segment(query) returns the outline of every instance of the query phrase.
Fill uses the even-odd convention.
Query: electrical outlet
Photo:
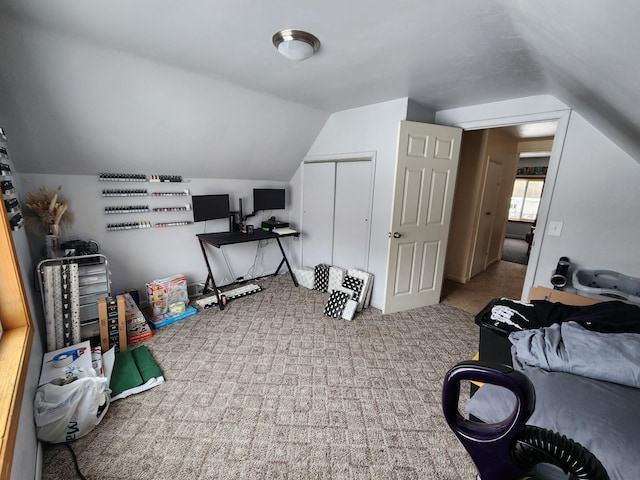
[[[563,222],[559,221],[549,221],[548,235],[555,236],[561,236],[561,234],[563,226]]]

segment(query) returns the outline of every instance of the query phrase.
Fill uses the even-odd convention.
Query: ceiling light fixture
[[[290,60],[299,61],[304,60],[310,57],[320,49],[320,42],[317,37],[305,31],[288,29],[277,32],[273,35],[272,40],[273,44],[278,50],[281,55]]]

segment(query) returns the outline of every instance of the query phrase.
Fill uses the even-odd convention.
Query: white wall
[[[204,73],[156,61],[149,55],[144,57],[82,41],[77,36],[56,34],[50,29],[27,25],[0,14],[0,43],[13,46],[3,52],[0,80],[0,122],[11,138],[11,153],[21,173],[91,175],[105,169],[109,172],[179,174],[189,177],[288,180],[329,115],[327,112],[245,88],[241,84],[225,81],[215,75],[216,65]]]
[[[560,256],[568,256],[575,268],[610,269],[632,276],[640,277],[640,263],[637,251],[640,224],[634,221],[640,199],[640,165],[577,113],[551,96],[545,95],[437,112],[435,120],[439,123],[474,129],[559,118],[558,133],[555,138],[533,248],[523,291],[524,298],[532,285],[551,286],[550,279]],[[563,221],[562,236],[550,236],[546,233],[549,221]]]
[[[375,275],[371,303],[374,307],[381,308],[384,298],[384,284],[386,275],[388,251],[388,234],[390,226],[394,176],[396,160],[397,139],[399,122],[406,118],[408,99],[403,98],[391,101],[335,113],[330,117],[307,154],[307,157],[316,157],[329,156],[338,158],[342,155],[346,156],[364,152],[375,152],[375,164],[369,264],[369,272]],[[302,164],[293,179],[300,190]],[[301,212],[298,212],[298,224],[302,219]],[[340,266],[347,269],[351,266]],[[301,203],[301,195],[297,198]]]
[[[253,210],[252,188],[289,188],[286,182],[206,179],[185,179],[189,182],[168,184],[100,182],[96,176],[36,175],[20,175],[20,195],[23,202],[28,192],[43,186],[55,188],[62,184],[62,191],[74,216],[73,224],[62,226],[61,233],[63,241],[70,238],[93,239],[100,245],[100,253],[106,255],[111,273],[112,291],[139,289],[141,300],[145,298],[145,284],[152,280],[176,274],[186,274],[189,283],[203,282],[208,274],[196,234],[230,230],[228,220],[216,220],[183,226],[122,231],[106,231],[106,223],[145,220],[154,222],[192,220],[192,212],[125,214],[104,214],[104,207],[111,205],[179,206],[191,202],[190,197],[141,197],[107,198],[101,196],[102,189],[117,188],[146,188],[149,192],[190,190],[191,195],[229,193],[232,211],[238,208],[238,199],[242,197],[244,212]],[[212,247],[207,249],[217,285],[229,283],[239,276],[246,276],[254,262],[260,242],[250,242],[243,244],[223,247],[233,271],[233,278],[220,251]],[[282,258],[276,243],[272,242],[263,248],[253,276],[273,273]],[[261,213],[248,219],[247,223],[257,226],[272,214],[286,220],[289,216],[288,209]],[[30,241],[37,244],[36,252],[43,243],[41,237],[30,235]],[[292,200],[289,194],[286,203],[291,204]],[[282,244],[289,244],[288,238]]]
[[[574,111],[571,115],[548,217],[549,221],[562,221],[563,225],[561,236],[543,235],[540,247],[540,254],[534,284],[551,286],[549,280],[561,255],[569,257],[573,269],[607,269],[640,278],[640,256],[637,251],[640,240],[640,224],[637,220],[640,201],[640,164]]]

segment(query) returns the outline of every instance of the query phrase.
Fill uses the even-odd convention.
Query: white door
[[[342,161],[336,163],[335,211],[334,222],[333,255],[332,264],[342,268],[354,268],[368,272],[369,243],[370,236],[371,184],[371,161]]]
[[[494,228],[495,214],[502,170],[502,165],[490,159],[488,163],[486,177],[481,204],[481,208],[479,213],[477,234],[470,278],[487,269],[487,259],[491,242],[492,232]]]
[[[313,267],[322,263],[331,265],[333,253],[333,239],[335,184],[335,166],[333,162],[325,163],[308,163],[304,165],[303,176],[303,213],[302,236],[302,261],[304,266]]]
[[[387,273],[383,314],[439,303],[441,292],[450,221],[460,148],[462,129],[407,121],[400,123],[395,180]]]
[[[369,252],[370,230],[372,165],[370,160],[341,160],[305,163],[303,173],[303,186],[302,261],[304,266],[311,267],[323,263],[343,268],[355,268],[367,271]]]

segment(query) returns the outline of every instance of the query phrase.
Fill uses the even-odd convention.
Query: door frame
[[[366,246],[366,272],[369,268],[371,241],[371,228],[372,224],[373,208],[375,193],[374,189],[375,183],[376,163],[377,151],[366,151],[364,152],[358,152],[312,156],[304,156],[302,164],[302,174],[301,183],[302,189],[304,189],[305,179],[304,180],[305,172],[304,165],[308,163],[330,163],[353,162],[371,162],[370,192],[368,215],[369,219],[368,226]],[[300,215],[302,231],[304,232],[304,194],[302,191],[301,198],[301,204]],[[304,263],[304,248],[301,244],[300,257]]]
[[[529,123],[538,123],[552,121],[557,121],[557,125],[546,177],[545,184],[538,213],[537,230],[543,234],[537,235],[533,242],[527,267],[521,298],[527,300],[529,290],[533,285],[538,268],[540,253],[549,222],[548,215],[554,192],[563,149],[572,110],[556,100],[549,102],[548,97],[539,102],[535,102],[539,97],[534,97],[527,99],[521,99],[511,102],[501,102],[500,107],[507,106],[501,113],[487,116],[490,108],[482,112],[475,107],[467,109],[463,108],[436,113],[436,124],[455,126],[467,130],[490,129]],[[544,106],[550,103],[555,108],[544,110]],[[543,109],[538,110],[539,104]],[[525,113],[528,109],[532,113]]]

